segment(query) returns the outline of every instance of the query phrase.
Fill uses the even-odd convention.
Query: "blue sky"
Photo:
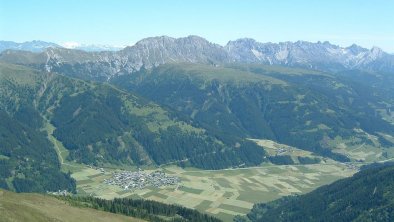
[[[191,35],[199,35],[213,42],[223,45],[229,41],[244,37],[250,37],[262,42],[272,42],[304,40],[313,42],[320,41],[326,41],[343,46],[347,46],[353,43],[366,47],[378,46],[389,52],[394,52],[394,1],[390,0],[271,0],[161,0],[142,0],[138,1],[126,0],[110,0],[106,1],[98,0],[43,0],[39,1],[31,0],[0,0],[0,40],[10,40],[19,42],[34,40],[41,40],[59,43],[70,42],[119,45],[131,45],[143,38],[147,37],[165,35],[176,37],[181,37]]]

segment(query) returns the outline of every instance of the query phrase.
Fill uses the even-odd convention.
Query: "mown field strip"
[[[160,188],[147,187],[143,189],[131,191],[112,185],[103,184],[103,180],[112,176],[113,169],[106,169],[104,173],[98,170],[87,167],[71,174],[77,181],[78,191],[84,194],[91,195],[107,199],[119,197],[145,198],[172,204],[180,204],[186,207],[197,209],[203,212],[214,215],[227,221],[235,215],[240,214],[244,214],[250,210],[254,203],[271,201],[285,195],[306,193],[322,185],[330,183],[338,179],[353,175],[357,171],[347,168],[344,164],[330,163],[323,164],[305,165],[270,165],[255,167],[235,169],[213,170],[208,170],[184,169],[174,166],[168,166],[163,169],[167,174],[179,176],[182,182],[179,187],[174,185]]]

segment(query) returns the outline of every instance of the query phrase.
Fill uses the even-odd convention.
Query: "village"
[[[111,178],[103,180],[105,184],[113,185],[117,185],[125,190],[139,189],[143,189],[150,186],[155,187],[160,187],[174,185],[179,185],[180,181],[179,177],[166,175],[163,171],[155,171],[151,173],[147,173],[140,169],[134,172],[130,171],[126,171],[116,172],[113,173]]]

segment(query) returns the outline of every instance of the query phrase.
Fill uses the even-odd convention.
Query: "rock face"
[[[370,50],[361,47],[354,44],[346,48],[331,44],[328,42],[320,42],[314,43],[302,41],[293,42],[269,43],[259,43],[252,39],[240,39],[235,41],[231,41],[224,47],[234,62],[243,62],[298,66],[320,69],[336,69],[340,68],[349,69],[383,69],[394,70],[394,56],[390,55],[375,47]]]
[[[191,36],[184,38],[179,38],[177,39],[165,36],[157,37],[144,39],[138,42],[133,46],[125,48],[121,53],[123,55],[128,57],[128,61],[133,62],[138,70],[140,67],[150,68],[162,64],[176,62],[203,63],[221,63],[229,61],[228,53],[224,50],[222,46],[208,42],[207,40],[197,36]]]
[[[108,80],[115,76],[132,73],[141,69],[148,69],[169,63],[196,63],[216,65],[222,63],[255,63],[277,65],[296,66],[322,70],[336,71],[346,69],[359,69],[390,72],[394,71],[394,56],[384,52],[376,47],[369,50],[356,45],[349,46],[345,48],[325,42],[312,43],[303,41],[274,43],[261,43],[251,39],[239,39],[235,41],[231,41],[225,46],[217,45],[197,36],[190,36],[183,38],[173,38],[164,36],[143,39],[134,45],[115,52],[106,51],[102,52],[88,52],[79,50],[56,47],[50,47],[37,54],[26,52],[7,50],[0,55],[0,60],[14,63],[28,65],[39,68],[85,79],[92,79],[102,81]]]

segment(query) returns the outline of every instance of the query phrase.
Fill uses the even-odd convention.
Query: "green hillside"
[[[67,174],[60,172],[60,167],[56,152],[48,140],[46,140],[46,135],[38,129],[30,127],[22,123],[16,118],[12,118],[4,111],[0,109],[0,149],[0,188],[12,189],[21,192],[44,192],[48,190],[67,190],[75,192],[75,181]]]
[[[237,221],[314,221],[391,221],[394,217],[394,166],[389,164],[388,166],[376,166],[370,169],[363,170],[352,177],[340,180],[332,184],[321,187],[305,195],[285,197],[275,201],[267,203],[256,204],[246,218],[238,218]]]
[[[0,188],[0,222],[23,222],[27,221],[32,222],[49,222],[56,221],[60,222],[91,221],[91,222],[95,221],[102,222],[106,221],[121,222],[142,222],[143,220],[124,216],[92,209],[86,208],[73,207],[66,203],[53,197],[37,194],[19,194],[2,190]]]
[[[22,67],[1,64],[0,67],[0,136],[0,187],[13,190],[20,192],[45,192],[48,190],[68,190],[75,193],[75,181],[71,178],[69,174],[61,172],[57,154],[52,145],[46,138],[47,134],[41,130],[42,126],[42,119],[40,114],[34,107],[34,97],[31,97],[35,90],[35,83],[38,72]]]
[[[392,76],[387,74],[365,73],[357,71],[352,71],[341,73],[327,73],[310,70],[277,66],[253,65],[228,65],[214,66],[182,63],[163,65],[150,70],[145,70],[129,75],[119,76],[111,81],[117,85],[129,91],[137,93],[153,100],[163,105],[168,106],[188,116],[205,128],[228,135],[236,135],[242,137],[268,139],[304,149],[342,161],[354,160],[363,161],[372,161],[383,156],[390,157],[394,154],[390,148],[394,146],[391,136],[394,132],[394,119],[390,111],[394,104],[392,96],[394,89],[388,83],[394,83]],[[350,152],[361,145],[359,152]]]
[[[234,137],[222,137],[193,123],[193,121],[168,109],[129,93],[117,89],[110,85],[87,82],[51,73],[45,73],[26,67],[1,63],[0,68],[0,115],[2,122],[0,136],[7,139],[0,140],[0,150],[2,169],[1,186],[20,191],[40,191],[64,189],[74,190],[75,186],[67,174],[60,173],[60,166],[53,143],[68,150],[61,155],[63,159],[91,165],[151,166],[171,163],[207,169],[215,169],[235,167],[242,165],[251,166],[261,164],[265,155],[264,150],[251,141]],[[39,178],[46,176],[60,182],[56,185],[45,182]],[[71,182],[62,181],[61,177]]]

